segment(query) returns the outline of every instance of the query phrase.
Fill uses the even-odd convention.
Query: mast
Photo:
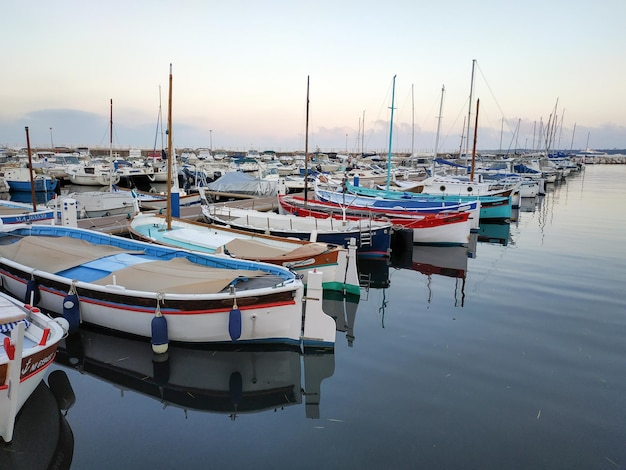
[[[473,143],[471,168],[470,181],[474,181],[475,158],[476,153],[477,137],[478,118],[479,106],[479,99],[477,99],[476,112],[474,132],[474,139]]]
[[[435,159],[437,158],[440,130],[442,115],[442,111],[445,91],[445,87],[446,86],[442,85],[440,105],[439,112],[437,128],[435,143],[433,160],[432,165],[432,176],[434,176]]]
[[[111,163],[112,165],[113,163],[113,114],[112,99],[110,99],[110,144],[109,155]],[[113,173],[111,170],[109,173],[109,191],[111,192],[112,191],[112,187]],[[115,169],[115,164],[114,167]]]
[[[395,93],[395,85],[396,75],[394,75],[393,80],[392,90],[391,109],[390,121],[389,142],[388,148],[387,169],[387,176],[386,191],[389,192],[390,187],[391,165],[392,144],[393,126],[394,107]]]
[[[310,76],[307,76],[307,83],[306,106],[306,117],[305,140],[305,165],[304,188],[304,196],[305,204],[308,200],[308,147],[308,139],[309,117],[309,90]]]
[[[472,59],[472,67],[470,88],[469,101],[468,111],[467,126],[467,137],[465,149],[465,166],[467,166],[467,158],[469,146],[469,138],[471,126],[471,122],[472,102],[473,98],[474,78],[474,74],[476,59]]]
[[[412,105],[412,129],[411,150],[411,156],[415,155],[414,154],[414,147],[415,125],[415,115],[414,94],[414,84],[411,85]]]
[[[364,156],[364,144],[365,124],[365,109],[363,112],[362,124],[361,143],[361,156]]]
[[[572,136],[570,147],[570,153],[573,149],[573,146],[574,138],[576,130],[576,123],[574,123],[573,131]]]
[[[28,164],[29,172],[31,187],[31,194],[32,200],[33,210],[35,213],[37,209],[36,206],[36,201],[35,184],[33,174],[32,162],[30,142],[29,135],[29,128],[25,127],[27,145],[28,157]],[[45,178],[44,180],[44,191],[45,189]]]
[[[168,192],[166,217],[167,221],[167,230],[171,230],[172,208],[172,161],[175,157],[173,153],[172,144],[172,127],[171,129],[172,119],[172,64],[170,64],[169,83],[168,112],[168,125],[166,130],[168,137],[168,165],[167,184]]]
[[[112,162],[113,159],[113,127],[112,106],[112,99],[110,99],[110,143],[109,156]]]

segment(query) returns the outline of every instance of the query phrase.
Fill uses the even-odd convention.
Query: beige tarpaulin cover
[[[97,281],[92,281],[93,284],[102,285],[116,284],[129,289],[142,291],[192,294],[215,293],[220,292],[239,277],[253,278],[267,276],[266,272],[244,270],[213,268],[195,264],[183,258],[178,258],[168,261],[157,261],[142,263],[121,269]],[[121,253],[144,253],[140,251],[132,251],[110,246],[95,245],[83,240],[66,237],[46,237],[28,236],[12,244],[0,246],[0,255],[23,265],[50,273],[56,273],[104,257]]]
[[[27,236],[12,244],[0,246],[0,255],[13,261],[45,272],[56,273],[107,256],[123,253],[142,253],[142,251],[131,251],[112,246],[95,245],[83,240],[67,237],[49,237]]]
[[[265,243],[253,240],[235,239],[226,244],[225,246],[229,253],[235,257],[245,259],[266,261],[271,260],[290,261],[308,258],[316,256],[328,250],[328,245],[321,243],[312,243],[301,246],[295,249],[288,250],[276,247],[269,246]]]
[[[172,293],[187,294],[194,294],[217,293],[230,285],[232,281],[241,276],[249,278],[268,275],[262,271],[252,271],[231,269],[213,268],[197,265],[183,258],[177,258],[167,261],[158,261],[134,265],[117,271],[106,277],[94,282],[99,285],[109,285],[116,284],[133,290]]]

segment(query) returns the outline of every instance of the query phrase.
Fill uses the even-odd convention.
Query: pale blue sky
[[[29,126],[31,145],[109,147],[109,100],[113,100],[114,146],[150,148],[161,145],[157,125],[161,97],[163,121],[167,122],[169,63],[173,64],[173,138],[175,147],[208,147],[234,149],[304,150],[306,123],[306,80],[310,78],[309,149],[354,151],[360,148],[359,126],[365,112],[365,150],[387,151],[392,77],[396,75],[393,151],[433,151],[442,84],[446,89],[441,125],[439,150],[458,150],[467,114],[472,62],[476,58],[474,101],[480,97],[478,149],[530,147],[553,111],[563,123],[557,135],[561,148],[589,146],[595,148],[626,148],[626,28],[626,1],[614,0],[572,2],[551,0],[518,2],[488,0],[432,2],[419,0],[294,2],[287,0],[209,2],[136,0],[99,2],[31,0],[4,4],[0,21],[3,70],[0,91],[0,146],[25,147],[25,126]]]

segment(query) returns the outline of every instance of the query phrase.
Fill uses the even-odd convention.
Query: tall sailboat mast
[[[308,200],[308,161],[309,157],[308,152],[308,139],[309,117],[309,90],[310,76],[307,76],[307,83],[306,106],[306,116],[305,139],[305,165],[304,188],[304,196],[305,204]]]
[[[113,156],[113,127],[112,106],[112,99],[110,99],[110,143],[109,156],[112,162]]]
[[[396,75],[394,75],[393,80],[392,89],[391,108],[390,120],[389,143],[388,147],[387,170],[387,176],[386,191],[388,192],[390,189],[391,164],[392,147],[393,125],[394,110],[395,92],[395,85]]]
[[[465,166],[467,166],[467,162],[469,146],[469,138],[471,127],[471,123],[472,103],[473,99],[474,79],[474,73],[475,69],[476,59],[472,59],[472,67],[470,88],[469,99],[468,113],[467,124],[467,136],[465,148]]]
[[[110,144],[109,155],[112,166],[113,164],[113,114],[112,99],[110,99]],[[112,185],[113,175],[111,171],[109,173],[109,191],[112,191]]]
[[[442,85],[440,105],[439,111],[436,135],[435,143],[434,152],[431,169],[431,176],[434,176],[435,160],[437,158],[438,150],[438,146],[440,131],[443,105],[445,92],[445,85]]]
[[[474,132],[473,146],[472,151],[471,170],[470,177],[470,181],[474,181],[475,161],[477,141],[478,116],[479,108],[479,99],[477,99],[476,112]]]
[[[415,130],[415,115],[414,94],[414,84],[411,85],[412,107],[412,129],[411,150],[411,156],[415,155],[414,154],[414,150]]]
[[[170,64],[169,83],[168,112],[168,123],[167,127],[168,143],[168,171],[167,178],[168,182],[167,184],[168,192],[166,217],[167,221],[167,230],[171,230],[172,208],[172,161],[175,156],[173,151],[172,136],[172,84],[173,80],[172,75],[172,64]]]

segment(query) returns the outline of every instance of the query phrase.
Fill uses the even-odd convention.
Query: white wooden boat
[[[289,268],[298,274],[306,285],[308,281],[308,271],[315,270],[322,273],[322,287],[326,290],[335,290],[360,295],[360,291],[356,261],[356,243],[352,244],[348,249],[325,243],[283,238],[234,229],[223,226],[205,224],[173,218],[168,229],[167,218],[161,215],[142,213],[134,216],[128,225],[131,236],[140,240],[207,253],[216,253],[240,259],[265,262]]]
[[[23,203],[11,201],[0,200],[0,220],[1,224],[26,223],[43,220],[48,220],[54,218],[54,211],[42,205],[38,206],[36,210],[33,210],[33,205],[29,203]]]
[[[169,341],[200,344],[217,343],[229,344],[278,343],[300,347],[334,347],[335,322],[323,312],[321,301],[321,273],[309,273],[306,299],[302,282],[294,272],[279,266],[187,251],[71,227],[17,224],[0,227],[0,277],[6,290],[12,295],[20,299],[34,298],[32,304],[67,319],[73,332],[83,322],[134,335],[151,338],[155,352],[166,352]]]
[[[62,318],[57,321],[41,313],[39,309],[28,305],[0,292],[0,339],[2,343],[0,350],[0,436],[6,442],[11,442],[13,435],[15,418],[26,401],[40,383],[48,368],[54,361],[58,343],[67,332],[68,324]]]
[[[420,244],[453,245],[467,245],[472,223],[470,219],[471,211],[455,212],[424,213],[356,207],[314,200],[306,200],[297,196],[283,195],[278,197],[279,203],[279,210],[283,213],[321,218],[331,217],[340,220],[344,218],[355,220],[363,218],[387,221],[398,227],[411,231],[413,243]]]
[[[202,203],[202,212],[207,221],[229,226],[237,229],[283,237],[294,237],[300,239],[312,241],[321,241],[347,247],[352,237],[356,240],[359,256],[389,256],[391,242],[392,224],[387,222],[362,219],[354,220],[319,219],[314,217],[301,217],[246,209],[242,209],[216,204]]]
[[[76,201],[77,216],[80,218],[93,217],[105,217],[126,214],[130,215],[140,211],[140,207],[139,198],[135,192],[129,191],[112,190],[110,191],[95,191],[73,192],[54,199],[48,202],[48,207],[53,209],[59,212],[62,203],[64,199],[72,199]]]

